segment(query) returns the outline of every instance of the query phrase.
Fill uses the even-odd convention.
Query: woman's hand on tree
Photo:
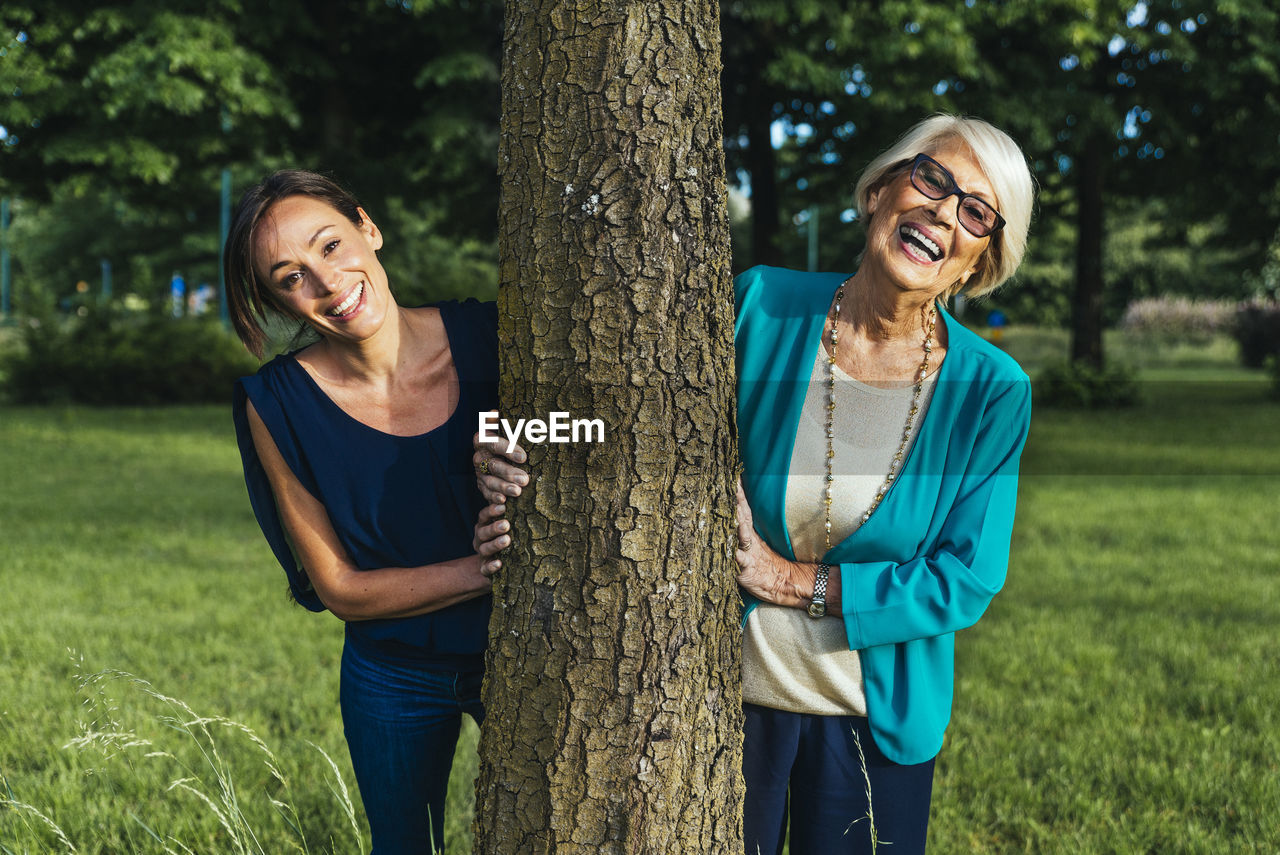
[[[509,522],[502,518],[506,508],[505,504],[490,504],[481,509],[474,529],[473,548],[482,560],[480,571],[485,577],[492,577],[501,567],[501,560],[495,557],[498,553],[510,545]]]
[[[507,451],[507,439],[498,438],[485,443],[478,432],[473,438],[473,464],[475,468],[477,486],[484,499],[491,504],[500,505],[506,502],[507,498],[519,496],[523,487],[529,483],[529,474],[519,466],[527,462],[527,455],[518,444]]]

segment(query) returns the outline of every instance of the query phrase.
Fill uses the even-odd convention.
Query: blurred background
[[[852,184],[863,165],[911,123],[938,109],[980,116],[1011,132],[1031,158],[1040,192],[1029,257],[1016,283],[982,309],[1000,311],[1003,323],[1073,328],[1086,340],[1119,323],[1134,300],[1172,296],[1233,302],[1276,293],[1280,271],[1280,49],[1276,10],[1265,0],[866,2],[723,2],[724,131],[731,184],[735,269],[761,263],[822,269],[850,269],[861,239],[850,204]],[[297,166],[325,171],[348,185],[389,235],[383,261],[405,302],[495,292],[501,3],[478,0],[323,0],[17,3],[0,10],[0,194],[4,201],[4,319],[72,312],[107,297],[133,309],[165,307],[174,315],[220,312],[218,252],[227,209],[247,186],[276,167]],[[1099,363],[1097,343],[1081,342],[1076,355]],[[1226,322],[1206,308],[1198,319],[1209,326]]]

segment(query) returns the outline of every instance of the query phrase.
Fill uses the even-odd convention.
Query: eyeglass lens
[[[959,198],[958,218],[962,225],[976,237],[983,237],[995,230],[999,221],[999,215],[989,204],[976,197],[968,195],[959,189],[950,173],[931,159],[920,157],[913,167],[911,178],[913,185],[928,198],[938,200],[956,194]]]

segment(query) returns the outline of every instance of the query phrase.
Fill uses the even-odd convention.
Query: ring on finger
[[[478,466],[478,471],[483,475],[489,474],[489,459],[485,458]]]

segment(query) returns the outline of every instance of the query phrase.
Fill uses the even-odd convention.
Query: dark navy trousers
[[[422,855],[444,851],[444,812],[446,792],[463,712],[471,715],[479,724],[484,716],[480,698],[483,670],[455,671],[428,670],[420,665],[364,655],[348,642],[343,651],[340,695],[344,729],[357,781],[372,833],[372,855]]]
[[[790,855],[871,855],[872,814],[880,852],[895,855],[920,855],[924,854],[935,760],[915,765],[899,765],[889,760],[876,747],[866,718],[857,716],[822,716],[787,712],[744,703],[745,723],[744,766],[746,793],[744,824],[746,855],[781,855],[790,825]],[[859,755],[858,742],[865,757],[866,775]]]

